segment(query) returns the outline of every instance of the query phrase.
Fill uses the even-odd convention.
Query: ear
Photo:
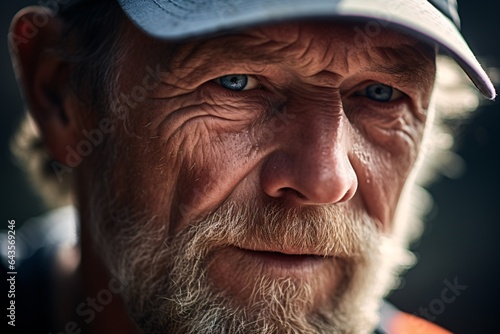
[[[29,7],[20,11],[12,21],[9,33],[9,40],[11,55],[17,79],[28,108],[39,129],[42,138],[50,155],[60,162],[64,161],[66,145],[74,146],[77,140],[78,130],[78,123],[77,113],[79,105],[69,86],[70,66],[59,56],[54,51],[59,45],[63,31],[63,22],[48,9],[41,7]]]

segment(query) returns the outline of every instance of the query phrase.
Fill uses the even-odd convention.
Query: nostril
[[[338,201],[340,202],[346,202],[350,200],[355,194],[357,192],[358,186],[358,182],[357,178],[354,172],[354,177],[352,181],[351,180],[350,185],[344,196]]]
[[[280,191],[283,195],[294,196],[295,196],[301,199],[307,199],[307,197],[303,195],[303,194],[296,190],[292,188],[288,187],[283,187],[285,188],[281,188]]]
[[[342,202],[346,202],[351,199],[356,191],[349,190],[338,202],[340,203]]]

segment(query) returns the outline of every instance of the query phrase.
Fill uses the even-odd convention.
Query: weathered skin
[[[379,231],[391,232],[394,213],[405,182],[419,154],[435,72],[435,55],[432,49],[407,36],[387,30],[361,44],[353,43],[355,33],[350,25],[302,22],[254,28],[244,32],[184,44],[173,49],[167,43],[149,38],[128,23],[125,32],[130,43],[116,70],[121,74],[115,91],[130,94],[136,86],[142,86],[146,67],[161,68],[161,82],[130,109],[125,119],[115,122],[116,129],[111,135],[118,146],[114,150],[118,155],[110,180],[116,207],[128,207],[132,212],[148,212],[164,224],[169,236],[175,236],[197,217],[203,217],[227,200],[244,205],[248,201],[279,201],[290,207],[311,207],[335,203],[357,212],[365,212],[379,223]],[[313,265],[295,266],[266,266],[266,260],[256,261],[251,251],[279,251],[286,254],[313,254],[309,249],[281,249],[279,245],[263,244],[246,249],[227,247],[214,253],[208,274],[216,287],[227,291],[238,300],[245,300],[249,292],[243,289],[242,277],[257,280],[263,272],[278,276],[295,276],[306,280],[315,276],[315,300],[321,304],[327,297],[325,291],[333,291],[344,274],[335,269],[335,259],[327,256]],[[68,123],[56,126],[38,119],[48,147],[54,158],[64,162],[66,145],[74,145],[84,138],[81,130],[96,128],[103,116],[90,111],[69,91],[62,99]],[[89,212],[93,175],[100,166],[99,150],[77,169],[77,202],[82,214],[82,251],[87,253],[86,266],[103,269],[98,256],[90,250],[92,242],[85,227],[91,218]],[[366,95],[365,88],[375,82],[394,87],[393,99],[388,102],[375,101]],[[232,74],[249,74],[248,86],[242,91],[232,91],[222,87],[218,78]],[[86,277],[90,280],[88,291],[98,290],[99,277]],[[119,304],[105,309],[108,314],[123,312]],[[45,108],[32,103],[35,117]],[[106,325],[97,321],[93,326]]]

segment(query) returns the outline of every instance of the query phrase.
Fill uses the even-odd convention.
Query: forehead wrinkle
[[[264,62],[272,55],[273,64],[286,65],[294,69],[303,76],[307,77],[311,77],[328,69],[333,60],[339,52],[336,47],[338,35],[342,35],[346,28],[343,26],[328,24],[327,25],[316,22],[309,24],[305,24],[302,22],[292,22],[292,23],[273,26],[267,31],[266,27],[252,32],[258,40],[256,46],[260,46],[265,52],[258,57],[263,58]]]
[[[178,68],[200,67],[204,64],[217,64],[217,62],[231,62],[235,64],[248,62],[258,65],[288,65],[298,68],[306,68],[313,64],[317,67],[327,67],[330,52],[315,53],[313,49],[318,48],[317,41],[313,38],[304,38],[305,33],[300,29],[284,29],[291,28],[287,25],[283,27],[274,27],[268,31],[265,27],[241,33],[224,35],[206,40],[201,40],[178,45],[177,49],[171,58],[171,63]],[[315,57],[306,57],[308,53],[312,53]],[[326,49],[330,49],[330,43],[326,43]],[[290,30],[296,33],[290,34]],[[322,71],[318,68],[317,72]]]
[[[177,67],[181,66],[183,67],[198,66],[196,64],[211,63],[215,60],[241,61],[248,60],[259,63],[270,64],[280,63],[282,60],[273,53],[270,53],[268,47],[272,43],[269,41],[260,41],[255,37],[251,38],[248,34],[240,34],[236,35],[228,35],[217,38],[182,44],[178,44],[176,50],[168,60]],[[266,48],[266,52],[259,52],[262,48]],[[278,50],[280,46],[272,50],[273,51]]]

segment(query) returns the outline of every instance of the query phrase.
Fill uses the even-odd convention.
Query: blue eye
[[[394,89],[391,87],[383,84],[377,83],[379,84],[373,84],[366,87],[363,95],[373,100],[381,102],[388,102],[392,100],[393,98],[393,93]]]
[[[235,91],[241,91],[247,88],[248,79],[248,75],[227,75],[221,77],[217,79],[218,83],[225,88]]]

